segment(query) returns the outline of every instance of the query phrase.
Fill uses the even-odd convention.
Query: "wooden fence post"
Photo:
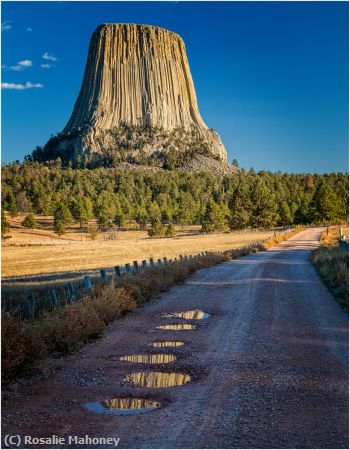
[[[153,268],[155,265],[155,263],[153,258],[150,258],[150,264]]]
[[[91,289],[92,287],[92,280],[90,276],[85,276],[83,280],[84,289],[87,290]]]
[[[75,299],[75,292],[73,284],[71,282],[66,285],[66,286],[68,297],[69,300],[71,301]]]
[[[121,275],[121,270],[119,265],[117,266],[116,267],[115,265],[114,270],[116,277],[120,277]]]
[[[49,288],[49,296],[53,306],[57,306],[58,301],[57,300],[57,296],[55,288],[51,288],[50,290]]]
[[[107,281],[108,276],[107,275],[107,271],[105,269],[101,269],[100,272],[100,274],[102,281]]]
[[[158,266],[161,266],[162,264],[162,260],[160,259],[158,259]]]
[[[139,268],[138,261],[133,261],[133,266],[135,271],[137,271]]]
[[[127,273],[130,273],[131,272],[131,268],[130,263],[126,263],[125,265],[125,269]]]
[[[34,292],[33,292],[27,296],[27,301],[29,314],[33,317],[35,312],[36,301]]]
[[[147,269],[147,261],[146,260],[142,260],[142,267],[143,269]]]

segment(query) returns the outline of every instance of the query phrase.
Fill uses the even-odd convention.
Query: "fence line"
[[[167,257],[159,258],[155,264],[154,258],[150,258],[149,262],[142,260],[140,265],[136,260],[132,263],[125,263],[125,265],[117,265],[110,271],[116,280],[123,276],[129,276],[134,273],[146,271],[147,269],[161,267],[174,263],[178,263],[182,261],[187,262],[199,257],[214,254],[253,248],[263,244],[265,241],[282,234],[290,232],[293,229],[289,228],[278,233],[274,232],[274,235],[269,238],[252,243],[245,246],[223,251],[213,252],[205,251],[192,255],[183,255],[181,254],[173,259],[168,259]],[[70,282],[63,286],[65,294],[64,300],[66,304],[75,302],[80,300],[87,292],[93,288],[94,282],[91,276],[88,275],[83,278],[82,282]],[[37,296],[33,290],[26,298],[27,304],[27,311],[30,317],[34,316],[37,308],[39,305],[37,301]],[[57,290],[53,287],[48,289],[48,299],[54,308],[59,306]],[[107,269],[100,269],[100,281],[105,282],[111,277]]]

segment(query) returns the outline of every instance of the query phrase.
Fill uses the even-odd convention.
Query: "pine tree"
[[[63,203],[59,203],[55,209],[54,214],[54,221],[53,225],[54,231],[56,234],[61,235],[65,234],[66,230],[66,227],[69,226],[72,222],[73,217],[70,211],[67,206]]]
[[[83,224],[87,224],[93,217],[93,206],[91,201],[89,197],[83,196],[82,196],[77,199],[73,201],[72,207],[73,215],[74,219],[78,220],[80,224],[80,228],[82,228]]]
[[[16,201],[12,189],[9,189],[8,194],[7,201],[8,205],[8,209],[10,213],[11,217],[16,217],[18,213]]]
[[[124,228],[126,225],[126,218],[122,208],[120,204],[119,199],[116,204],[116,211],[114,219],[115,223],[117,224],[119,228]]]
[[[146,209],[142,206],[140,207],[139,207],[135,218],[136,222],[140,225],[140,229],[144,229],[147,223],[148,219],[148,215]]]
[[[256,180],[252,190],[251,197],[251,201],[253,208],[251,218],[251,224],[256,227],[261,227],[268,228],[272,227],[276,224],[279,217],[277,213],[277,208],[275,196],[267,187],[262,179],[258,178]]]
[[[99,194],[96,202],[95,213],[96,218],[100,228],[105,228],[110,226],[112,220],[114,220],[116,212],[116,198],[115,194],[109,191],[104,191]]]
[[[248,226],[250,222],[252,205],[251,205],[249,189],[245,183],[241,182],[239,186],[235,192],[229,204],[230,208],[230,212],[229,223],[232,230],[242,229]]]
[[[19,192],[16,198],[16,202],[17,210],[18,211],[22,213],[26,213],[30,211],[32,207],[31,202],[27,197],[26,193],[24,191],[20,191],[22,192]]]
[[[151,237],[164,236],[164,235],[166,231],[164,226],[159,222],[155,222],[153,223],[152,223],[151,227],[148,231],[148,235]]]
[[[194,201],[190,194],[187,192],[181,192],[179,202],[179,208],[177,213],[176,216],[177,221],[182,225],[182,228],[185,224],[187,225],[192,223],[194,219],[195,208],[194,207]]]
[[[229,231],[226,215],[225,217],[225,212],[220,205],[216,204],[211,198],[207,204],[205,212],[201,222],[202,226],[202,231],[206,232],[221,231]]]
[[[151,223],[152,224],[158,223],[161,222],[161,212],[159,206],[157,202],[153,201],[150,205],[148,211],[148,216]]]
[[[165,235],[168,237],[174,237],[176,234],[176,230],[173,224],[171,223],[170,222],[166,228]]]
[[[323,223],[335,223],[339,221],[342,215],[341,207],[339,199],[335,193],[328,185],[324,179],[318,185],[316,189],[312,199],[310,203],[309,212],[309,221],[316,224]]]
[[[1,237],[4,238],[5,238],[6,234],[9,232],[10,228],[10,224],[6,218],[5,214],[3,209],[1,209]]]
[[[287,226],[292,224],[293,222],[293,216],[290,209],[288,205],[285,201],[283,201],[280,206],[279,211],[279,222],[278,220],[279,225],[283,226]]]
[[[33,214],[28,214],[21,223],[24,227],[30,229],[34,229],[37,227],[37,223],[35,218]]]
[[[235,157],[232,161],[232,165],[237,168],[239,167],[239,164],[237,159]]]

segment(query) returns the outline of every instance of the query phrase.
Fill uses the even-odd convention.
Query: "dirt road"
[[[67,438],[71,436],[120,437],[119,448],[348,448],[348,406],[347,391],[348,318],[321,282],[308,259],[310,250],[317,247],[321,229],[313,228],[300,233],[271,251],[255,254],[197,272],[191,279],[112,325],[104,338],[85,347],[82,351],[63,360],[52,360],[40,380],[14,384],[11,392],[4,392],[3,411],[3,437],[8,433],[41,437],[55,435]],[[128,395],[160,401],[161,408],[148,413],[129,416],[102,415],[85,410],[83,404]],[[137,387],[122,380],[129,373],[150,369],[167,372],[173,371],[190,374],[193,378],[186,385],[166,388],[151,388]],[[183,323],[184,319],[163,318],[162,313],[191,310],[198,308],[212,314],[208,319],[185,321],[198,325],[196,330],[174,331],[156,329],[160,324]],[[168,364],[156,365],[119,361],[118,356],[161,352],[174,354],[179,359]],[[164,340],[181,340],[186,344],[177,348],[159,349],[150,346],[151,341]]]

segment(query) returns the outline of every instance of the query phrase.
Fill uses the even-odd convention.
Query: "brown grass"
[[[266,239],[274,232],[270,230],[247,230],[228,233],[199,234],[199,226],[176,227],[177,236],[172,238],[158,238],[150,239],[147,234],[147,230],[141,231],[134,229],[126,231],[112,230],[117,239],[111,240],[105,240],[111,233],[101,233],[99,240],[93,241],[87,238],[87,232],[81,233],[76,225],[70,229],[68,234],[61,239],[54,235],[51,229],[51,218],[36,216],[39,223],[43,223],[37,230],[29,231],[20,226],[20,218],[16,218],[16,228],[12,228],[11,232],[12,238],[4,243],[2,249],[2,278],[76,271],[111,267],[134,261],[152,258],[157,259],[165,256],[172,258],[182,255],[196,254],[205,251],[216,252],[247,245],[254,242]],[[33,240],[34,235],[37,239]]]
[[[305,227],[298,227],[298,228],[291,231],[287,233],[282,234],[273,238],[266,240],[262,245],[263,249],[267,250],[283,242],[302,231],[305,230]]]
[[[230,250],[223,252],[227,255],[232,259],[250,254],[251,253],[256,253],[261,251],[265,251],[277,245],[304,230],[306,227],[299,227],[289,232],[280,235],[266,240],[262,243],[258,243],[258,244],[245,247],[241,249],[236,249]]]
[[[338,240],[339,238],[339,226],[330,226],[322,233],[320,241],[322,245],[320,248],[312,252],[310,258],[323,281],[336,298],[345,311],[349,311],[349,255],[348,251],[339,248]],[[348,225],[343,224],[343,233],[348,233]]]
[[[65,353],[70,352],[80,347],[90,339],[101,336],[107,324],[115,320],[123,314],[135,309],[137,305],[168,289],[171,285],[185,280],[187,276],[196,270],[205,267],[227,260],[227,256],[220,254],[202,256],[186,262],[175,262],[168,265],[130,276],[123,277],[116,283],[112,280],[107,283],[100,283],[78,303],[71,304],[44,314],[37,319],[21,321],[14,319],[7,314],[2,315],[2,361],[3,377],[8,380],[30,364],[52,353]]]
[[[333,246],[337,246],[340,235],[339,232],[339,225],[331,225],[322,233],[320,241],[322,245]],[[342,224],[343,233],[348,240],[349,234],[349,226],[346,222]]]

